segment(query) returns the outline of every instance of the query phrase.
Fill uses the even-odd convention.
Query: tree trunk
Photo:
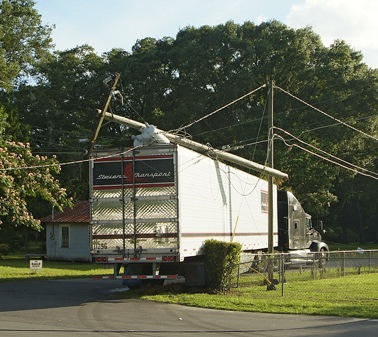
[[[361,211],[360,203],[357,194],[356,197],[356,205],[358,217],[358,224],[360,243],[362,244],[366,242],[364,228],[363,219],[363,215]]]
[[[25,227],[25,247],[26,253],[29,253],[29,244],[28,231],[28,227]]]
[[[343,242],[344,244],[348,244],[349,240],[348,242],[347,229],[347,227],[345,223],[342,225],[343,235]]]

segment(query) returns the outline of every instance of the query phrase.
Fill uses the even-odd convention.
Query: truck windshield
[[[311,229],[312,227],[312,225],[311,218],[306,218],[306,225],[307,229]]]

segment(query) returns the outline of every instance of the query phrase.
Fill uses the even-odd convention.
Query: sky
[[[175,38],[179,30],[189,26],[199,27],[205,25],[215,26],[231,20],[237,24],[243,24],[246,20],[259,24],[264,21],[275,19],[292,28],[303,28],[309,26],[320,36],[324,45],[329,46],[336,39],[345,40],[355,51],[361,51],[364,56],[363,62],[373,68],[378,68],[378,0],[372,0],[188,0],[35,0],[35,7],[42,16],[43,24],[56,25],[52,35],[56,50],[64,50],[73,48],[79,45],[87,44],[93,47],[99,55],[114,48],[119,48],[131,52],[133,45],[139,40],[149,37],[160,39],[167,36]]]

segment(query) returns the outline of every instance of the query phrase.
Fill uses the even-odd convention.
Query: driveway
[[[378,321],[361,319],[320,316],[284,315],[221,311],[138,300],[120,300],[113,296],[113,292],[121,290],[122,286],[119,281],[84,279],[72,280],[0,282],[0,336],[26,336],[30,337],[57,336],[195,336],[321,336],[377,336]]]

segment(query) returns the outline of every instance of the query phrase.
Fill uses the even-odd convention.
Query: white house
[[[68,208],[61,212],[54,213],[41,219],[42,224],[46,231],[46,258],[49,260],[60,260],[83,261],[91,261],[90,250],[90,227],[89,223],[90,217],[90,208],[89,201],[83,201],[75,204],[73,208]]]

